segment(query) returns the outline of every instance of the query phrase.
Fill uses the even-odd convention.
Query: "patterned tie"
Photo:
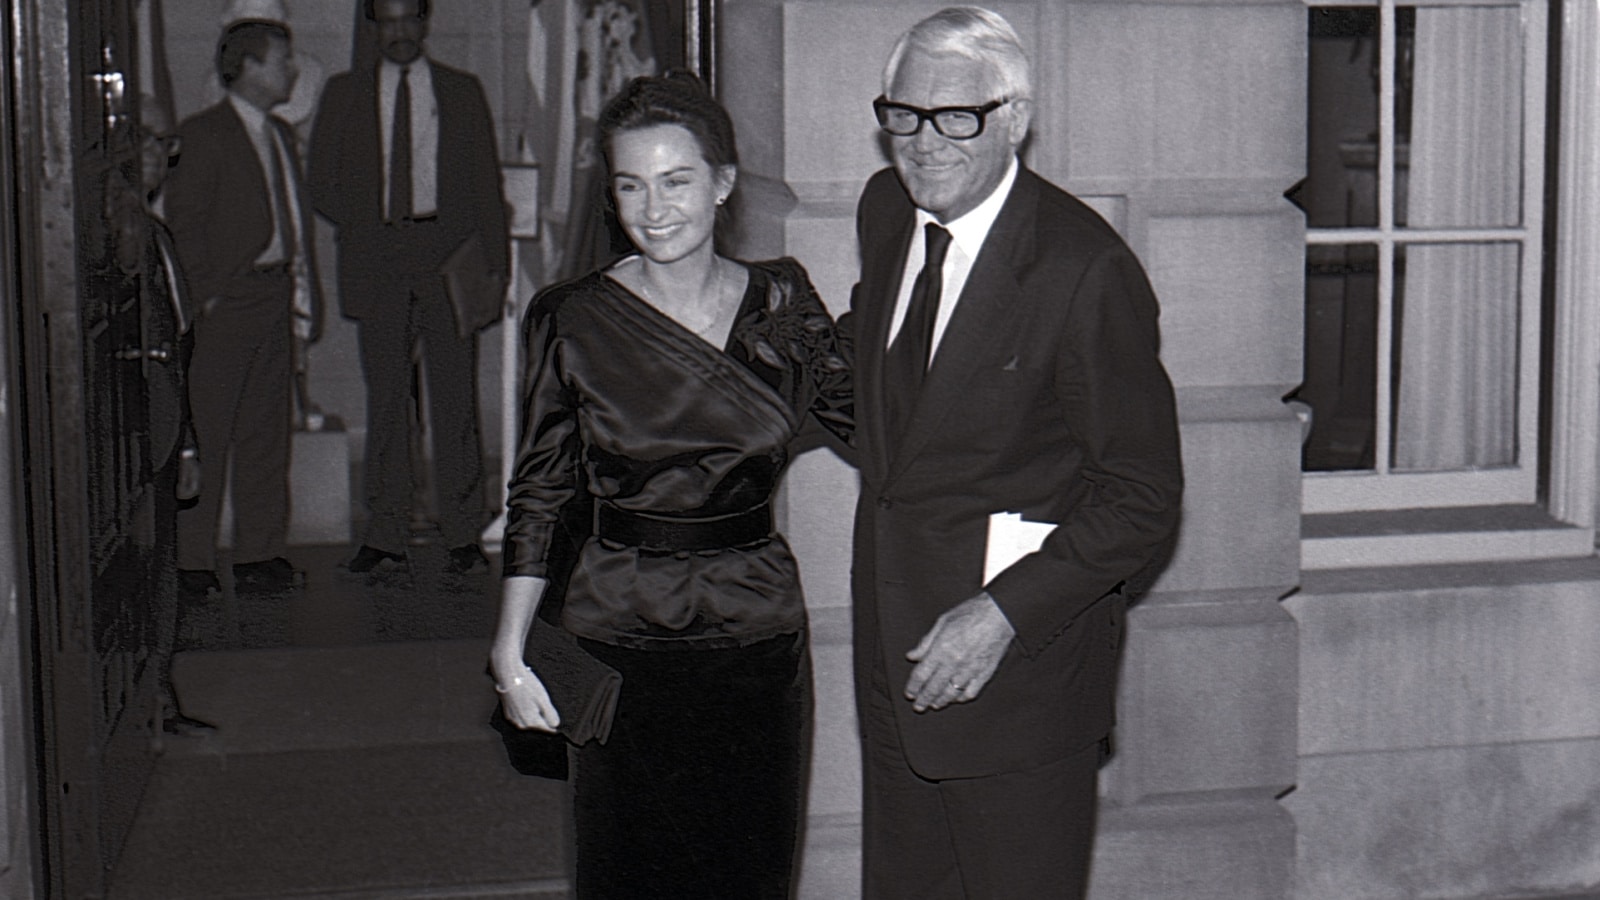
[[[413,203],[412,168],[411,99],[409,84],[409,68],[405,66],[402,70],[395,98],[390,152],[389,221],[398,222],[411,216]]]
[[[941,300],[943,276],[942,270],[951,239],[951,234],[936,223],[930,222],[925,226],[925,262],[913,285],[905,318],[886,355],[886,383],[891,435],[897,438],[907,422],[916,403],[929,362],[932,340]]]

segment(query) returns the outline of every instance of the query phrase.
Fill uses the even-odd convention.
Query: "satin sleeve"
[[[775,280],[780,284],[779,293],[787,298],[803,329],[805,397],[800,411],[810,414],[804,430],[814,431],[813,425],[821,427],[848,447],[854,448],[855,421],[853,397],[853,373],[845,337],[840,333],[803,267],[793,259],[785,258],[776,264]]]
[[[577,421],[577,395],[566,374],[562,363],[563,340],[559,312],[564,295],[544,293],[534,299],[524,323],[524,391],[520,420],[523,424],[516,450],[516,460],[507,489],[507,521],[503,544],[503,576],[548,576],[549,572],[549,550],[564,507],[578,493],[581,450]]]

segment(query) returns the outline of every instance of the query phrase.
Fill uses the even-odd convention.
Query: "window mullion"
[[[1517,417],[1519,434],[1517,456],[1518,464],[1532,468],[1540,457],[1539,440],[1540,353],[1542,329],[1543,258],[1541,252],[1545,212],[1544,195],[1545,132],[1534,124],[1546,121],[1545,53],[1529,52],[1530,48],[1544,48],[1548,39],[1544,3],[1524,2],[1521,7],[1524,32],[1523,39],[1523,217],[1521,221],[1525,231],[1521,264],[1521,274],[1518,405]]]
[[[1378,295],[1375,373],[1374,471],[1380,474],[1388,473],[1390,466],[1393,343],[1395,337],[1393,318],[1394,281],[1395,175],[1396,16],[1394,0],[1381,0],[1379,26],[1379,104],[1378,213]]]

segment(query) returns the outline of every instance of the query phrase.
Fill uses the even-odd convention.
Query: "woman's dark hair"
[[[286,25],[259,20],[247,20],[233,25],[227,29],[218,44],[216,62],[218,73],[225,85],[230,85],[243,73],[243,66],[245,58],[253,58],[259,63],[265,62],[272,39],[290,40],[290,31]]]
[[[364,0],[363,9],[365,18],[372,21],[376,21],[375,0]],[[429,0],[417,0],[417,18],[424,20],[428,19],[430,11],[429,6]]]
[[[715,169],[738,163],[733,124],[727,112],[710,93],[699,78],[687,70],[673,69],[659,76],[646,76],[633,78],[608,103],[598,119],[599,138],[609,166],[613,139],[618,133],[660,125],[677,125],[683,127],[695,138],[705,160]]]

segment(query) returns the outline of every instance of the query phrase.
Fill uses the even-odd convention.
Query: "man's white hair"
[[[899,38],[890,55],[883,74],[883,94],[889,96],[897,72],[906,55],[913,50],[933,55],[954,54],[989,65],[996,77],[1001,96],[1012,100],[1031,99],[1031,64],[1016,32],[1005,18],[991,10],[974,6],[948,7],[920,21]]]

